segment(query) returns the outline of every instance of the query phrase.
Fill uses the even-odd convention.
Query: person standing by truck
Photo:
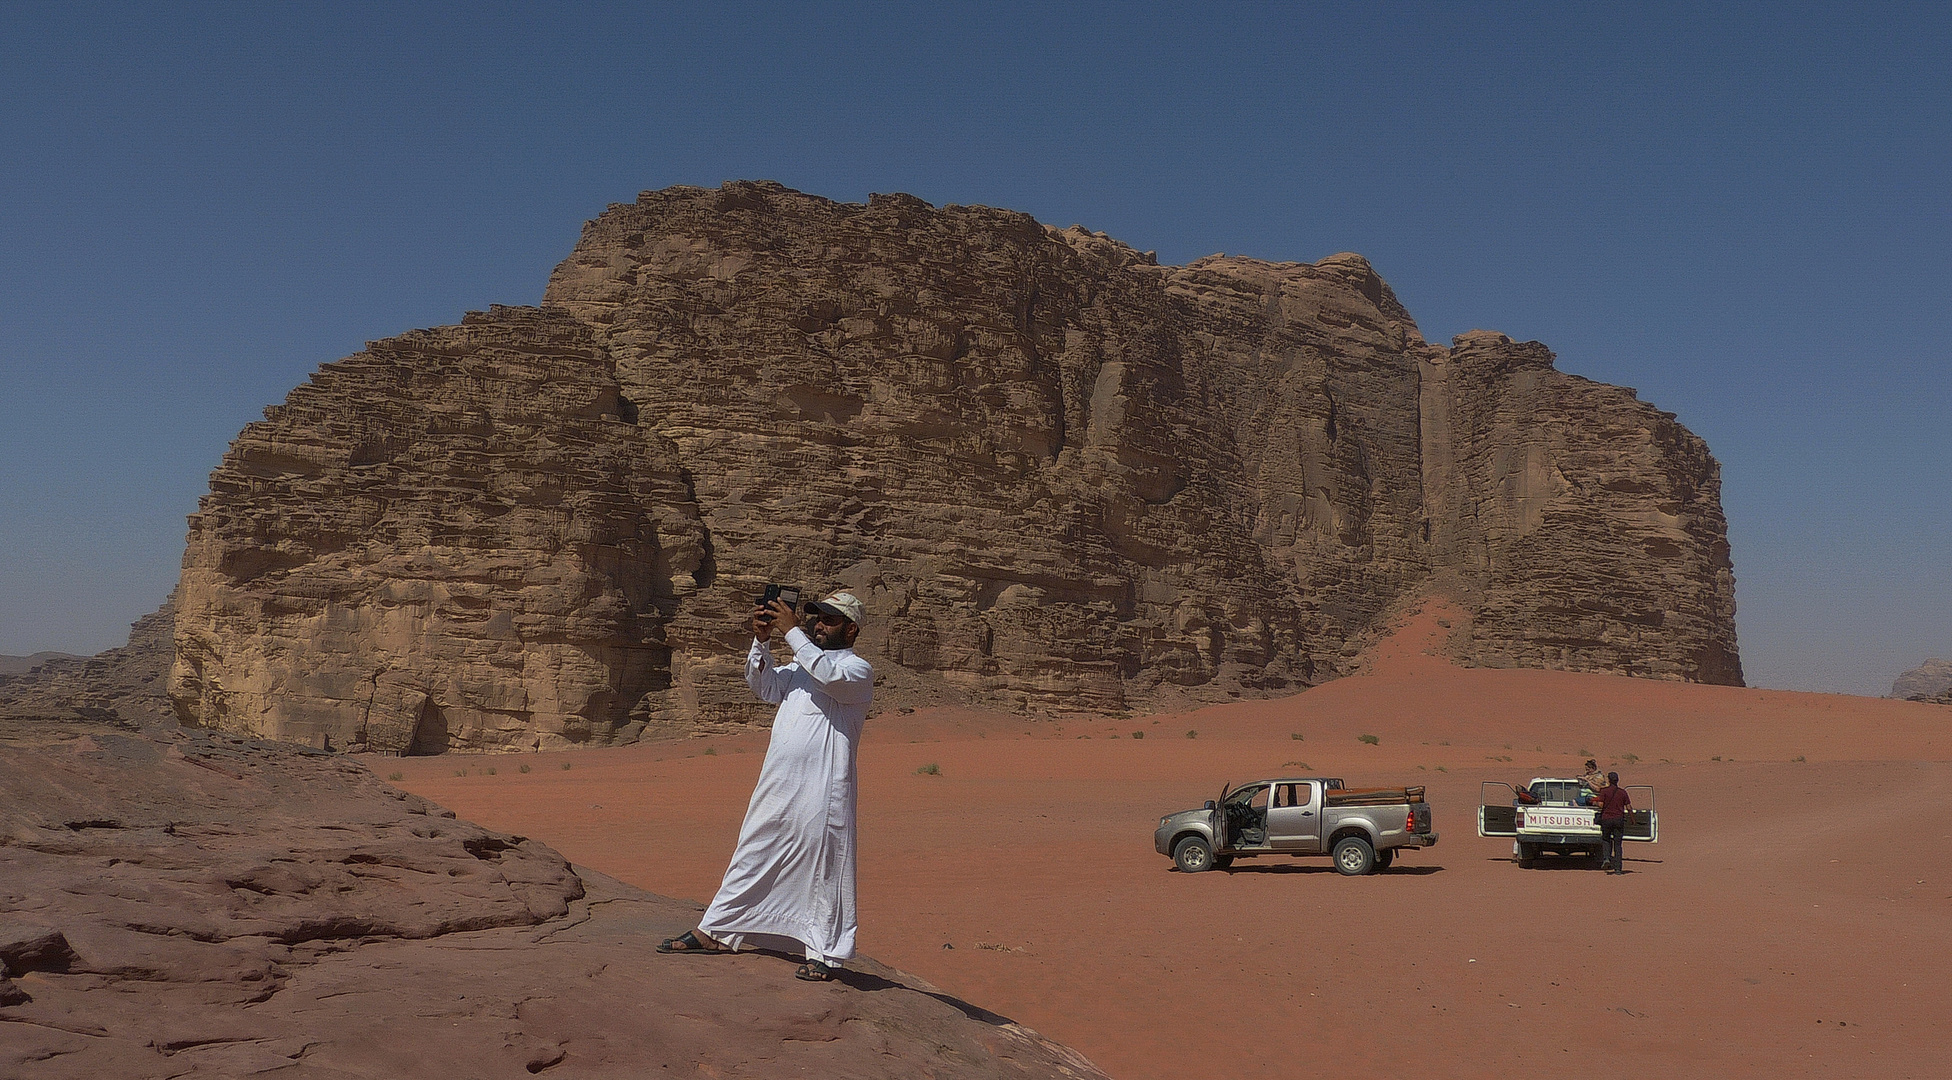
[[[1627,814],[1632,808],[1631,800],[1626,790],[1619,786],[1617,772],[1608,772],[1606,776],[1606,785],[1597,792],[1599,803],[1597,821],[1601,831],[1602,849],[1601,868],[1612,874],[1624,874],[1623,855],[1623,842]]]

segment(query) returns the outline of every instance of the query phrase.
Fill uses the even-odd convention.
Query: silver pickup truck
[[[1359,875],[1388,868],[1398,849],[1433,846],[1438,840],[1422,787],[1351,789],[1335,778],[1297,777],[1254,781],[1235,789],[1224,787],[1219,800],[1162,817],[1155,833],[1155,850],[1172,858],[1181,872],[1228,868],[1237,857],[1329,855],[1340,874]]]

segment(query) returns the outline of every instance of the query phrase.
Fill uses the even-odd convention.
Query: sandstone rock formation
[[[1931,700],[1952,694],[1952,661],[1936,658],[1931,658],[1901,675],[1895,680],[1889,696],[1900,700]]]
[[[1345,253],[1307,265],[1218,256],[1172,268],[1096,232],[1050,228],[1021,213],[876,195],[865,207],[747,182],[647,193],[596,218],[550,281],[541,310],[504,308],[380,343],[321,372],[237,439],[191,525],[170,694],[185,722],[341,748],[522,748],[763,721],[738,677],[744,641],[733,625],[765,581],[854,589],[869,606],[860,646],[878,666],[883,704],[950,700],[1030,710],[1140,710],[1298,689],[1340,673],[1393,609],[1434,588],[1462,599],[1477,615],[1460,659],[1739,684],[1733,591],[1716,464],[1699,438],[1630,392],[1557,372],[1545,347],[1479,332],[1433,347],[1365,260]]]
[[[653,943],[695,924],[699,909],[572,867],[549,847],[483,829],[383,784],[350,759],[208,733],[42,716],[0,720],[0,1075],[19,1080],[277,1076],[282,1078],[710,1075],[735,1078],[779,1076],[1101,1078],[1079,1055],[900,973],[863,959],[837,983],[815,987],[792,979],[793,965],[771,956],[658,957]]]
[[[73,708],[110,713],[145,725],[175,724],[175,714],[165,691],[173,657],[175,608],[173,594],[162,607],[134,622],[126,645],[89,657],[36,653],[36,662],[17,672],[0,674],[0,712],[43,711]]]

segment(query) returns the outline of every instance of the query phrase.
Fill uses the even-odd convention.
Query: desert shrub
[[[1145,736],[1145,732],[1141,730],[1136,730],[1131,733],[1131,738],[1142,740]]]
[[[1291,739],[1294,741],[1305,741],[1303,734],[1298,732],[1291,732]]]
[[[453,775],[457,777],[464,777],[468,774],[466,769],[458,769],[454,771]]]
[[[717,752],[715,747],[706,747],[703,752],[703,756],[716,756]]]
[[[396,771],[388,774],[387,779],[390,781],[398,781],[403,779],[403,772]]]
[[[572,769],[572,764],[566,761],[561,764],[561,769],[565,771]]]
[[[529,773],[532,767],[528,764],[521,764],[518,769],[520,773],[525,774]]]
[[[1362,734],[1357,737],[1359,742],[1369,745],[1379,745],[1380,741],[1378,736],[1371,734]]]
[[[937,776],[942,774],[938,763],[930,763],[921,766],[916,769],[916,774],[921,775]]]
[[[484,774],[490,776],[497,775],[497,769],[491,766],[484,769]]]
[[[1189,729],[1186,733],[1186,739],[1195,739],[1197,736],[1197,730]]]

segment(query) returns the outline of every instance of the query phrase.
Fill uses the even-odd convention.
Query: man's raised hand
[[[774,599],[768,603],[756,606],[751,617],[751,626],[754,638],[763,641],[770,640],[775,630],[783,626],[789,628],[795,625],[795,613],[792,607],[780,600]]]

